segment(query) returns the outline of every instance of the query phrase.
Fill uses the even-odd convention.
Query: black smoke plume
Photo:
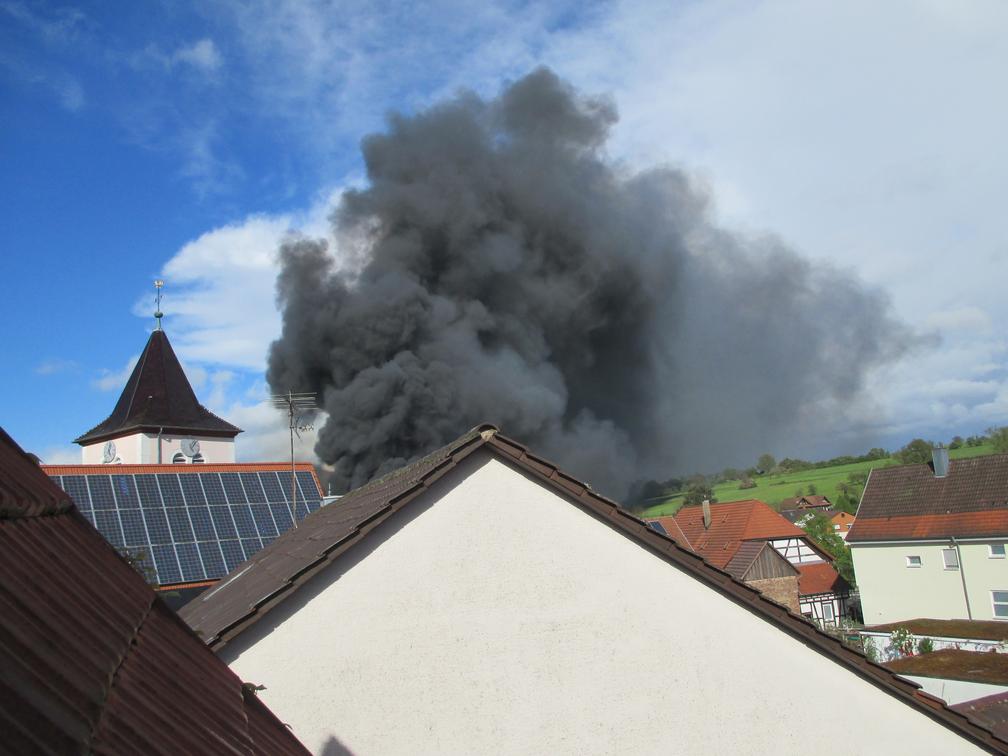
[[[317,391],[328,415],[315,449],[321,459],[335,467],[333,487],[346,490],[444,444],[480,422],[490,422],[610,494],[621,496],[632,479],[745,462],[788,438],[807,438],[828,413],[859,397],[866,372],[901,353],[910,333],[891,317],[886,297],[849,275],[804,260],[773,238],[747,238],[714,226],[704,192],[681,170],[665,167],[631,173],[606,156],[605,143],[617,116],[610,101],[582,96],[550,71],[540,68],[488,100],[467,92],[414,116],[392,116],[387,131],[363,140],[368,188],[347,192],[332,217],[338,248],[333,254],[322,240],[293,239],[282,245],[278,295],[283,312],[283,336],[271,346],[268,380],[275,391]]]

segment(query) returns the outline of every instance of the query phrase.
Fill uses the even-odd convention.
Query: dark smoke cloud
[[[899,355],[912,336],[891,317],[884,295],[831,268],[809,263],[772,238],[754,239],[728,233],[712,224],[705,195],[684,172],[666,167],[631,174],[608,159],[603,147],[617,114],[610,101],[582,96],[548,70],[540,68],[488,101],[468,92],[412,117],[392,116],[387,132],[363,140],[369,187],[345,194],[333,220],[341,260],[360,249],[355,265],[337,264],[323,241],[294,239],[282,246],[278,295],[283,311],[283,333],[271,348],[268,377],[273,390],[319,391],[328,416],[315,449],[322,460],[335,466],[334,488],[353,487],[449,441],[480,422],[490,422],[612,495],[622,495],[631,479],[742,462],[809,428],[822,414],[859,398],[866,371]]]

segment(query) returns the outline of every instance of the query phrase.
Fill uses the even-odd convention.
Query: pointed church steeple
[[[175,435],[206,436],[233,439],[241,430],[215,415],[200,404],[163,330],[154,330],[151,335],[111,415],[101,423],[77,438],[74,442],[83,446],[133,433],[143,432]]]

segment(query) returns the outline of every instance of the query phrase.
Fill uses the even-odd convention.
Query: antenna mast
[[[164,285],[164,281],[160,279],[157,279],[153,282],[156,289],[156,309],[154,316],[157,322],[156,330],[162,330],[161,321],[163,314],[161,310],[161,290]]]
[[[299,424],[300,414],[306,411],[312,411],[316,409],[316,392],[295,393],[289,390],[286,394],[271,395],[271,401],[274,407],[287,410],[289,421],[291,457],[291,514],[294,527],[297,528],[296,505],[297,492],[295,459],[294,452],[294,437],[296,433],[300,440],[300,430],[310,430],[314,427],[310,424]]]

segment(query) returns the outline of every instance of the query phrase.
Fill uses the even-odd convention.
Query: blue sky
[[[362,181],[358,143],[394,110],[415,111],[465,86],[487,95],[539,64],[547,64],[584,91],[611,95],[622,115],[609,149],[629,168],[673,162],[707,185],[722,223],[745,233],[778,235],[805,255],[852,271],[888,292],[899,315],[941,342],[872,377],[868,400],[823,429],[818,450],[780,449],[776,453],[855,451],[861,443],[892,445],[919,434],[945,438],[1008,422],[1008,347],[1005,336],[1008,236],[1002,219],[1008,171],[1008,105],[999,94],[1008,65],[1006,6],[998,2],[848,3],[827,8],[792,2],[482,4],[313,3],[309,2],[55,4],[0,0],[0,255],[3,424],[22,444],[54,462],[77,458],[71,439],[106,417],[151,327],[152,279],[165,277],[166,328],[204,402],[246,429],[238,453],[247,460],[278,454],[284,437],[262,399],[264,353],[279,324],[272,298],[275,244],[290,228],[327,236],[327,215],[342,188]]]

